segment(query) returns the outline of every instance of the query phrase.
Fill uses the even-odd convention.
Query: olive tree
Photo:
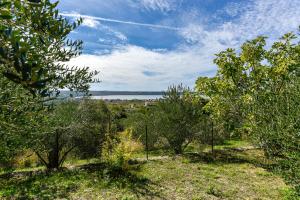
[[[160,101],[158,102],[157,106],[157,110],[155,116],[158,120],[156,126],[159,133],[167,139],[170,146],[174,151],[175,154],[181,154],[187,145],[191,143],[199,131],[199,126],[201,121],[201,117],[203,117],[203,111],[202,109],[206,102],[198,98],[194,98],[193,93],[188,89],[180,85],[178,86],[171,86]]]
[[[81,101],[78,108],[78,113],[80,126],[77,130],[81,135],[80,139],[75,142],[77,146],[75,150],[76,156],[79,156],[81,158],[87,158],[96,157],[101,155],[102,147],[108,133],[109,134],[114,134],[114,129],[111,128],[111,112],[108,107],[104,101],[98,100],[84,99],[86,100]]]
[[[0,29],[0,70],[1,74],[10,80],[22,86],[28,90],[34,95],[46,96],[59,89],[67,88],[85,92],[89,87],[88,83],[92,81],[92,78],[95,73],[89,73],[88,68],[68,67],[65,63],[74,57],[80,55],[82,48],[82,41],[77,40],[73,41],[68,38],[68,34],[75,29],[81,24],[82,20],[80,19],[72,23],[58,14],[60,12],[56,9],[58,2],[52,4],[50,0],[17,0],[13,1],[3,0],[0,6],[0,18],[1,22]]]
[[[12,158],[22,151],[28,144],[23,140],[30,138],[32,131],[38,127],[40,122],[43,121],[43,116],[41,111],[44,110],[44,106],[38,102],[38,98],[33,98],[28,92],[18,85],[10,81],[3,77],[0,77],[0,137],[0,165],[5,167],[9,167],[13,164],[12,162]]]
[[[70,153],[75,152],[77,157],[86,158],[91,158],[101,154],[102,145],[105,139],[108,130],[109,122],[109,111],[105,103],[101,101],[91,100],[86,99],[81,101],[69,100],[57,103],[54,109],[48,112],[48,115],[43,126],[38,129],[41,131],[34,136],[38,136],[33,140],[32,145],[36,153],[45,166],[49,169],[60,168]]]
[[[134,137],[143,143],[143,145],[149,149],[149,150],[153,150],[154,149],[156,144],[158,143],[162,136],[160,133],[159,128],[157,128],[158,124],[158,118],[155,116],[157,115],[156,110],[156,105],[151,105],[153,106],[143,107],[130,112],[127,118],[122,122],[126,125],[125,126],[131,129]]]
[[[58,2],[52,4],[50,0],[2,0],[0,3],[0,86],[1,92],[0,97],[1,105],[0,114],[1,118],[0,123],[0,133],[3,137],[1,148],[1,158],[11,158],[18,149],[29,144],[29,136],[23,137],[23,135],[36,132],[32,130],[35,130],[44,118],[39,116],[39,112],[47,112],[47,106],[46,101],[58,94],[60,89],[69,89],[83,92],[87,92],[89,87],[89,83],[93,81],[93,76],[98,72],[89,72],[88,68],[69,67],[66,63],[70,59],[79,55],[82,50],[82,41],[77,40],[73,41],[68,38],[68,34],[79,26],[82,21],[81,19],[71,22],[59,15],[57,8]]]
[[[35,152],[38,156],[44,165],[49,169],[59,168],[63,163],[68,155],[76,146],[75,141],[81,137],[78,131],[77,131],[80,126],[78,112],[78,102],[74,101],[65,101],[67,102],[62,102],[55,106],[55,108],[45,113],[48,117],[44,120],[44,124],[39,127],[39,133],[35,134],[35,140],[32,141],[33,148]]]

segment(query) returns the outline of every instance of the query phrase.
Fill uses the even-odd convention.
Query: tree
[[[55,109],[54,109],[48,113],[50,114],[44,113],[49,116],[47,118],[44,122],[39,128],[39,133],[35,134],[36,136],[35,140],[31,141],[35,152],[38,156],[44,165],[49,169],[59,168],[63,163],[68,155],[76,146],[75,141],[80,138],[80,136],[77,130],[80,128],[78,110],[78,102],[72,101],[68,101],[66,102],[62,102],[55,106]]]
[[[48,115],[46,123],[38,129],[41,131],[38,136],[32,144],[36,153],[45,166],[49,169],[60,168],[69,154],[73,151],[77,152],[77,155],[83,158],[89,158],[97,155],[101,155],[102,144],[104,143],[106,134],[108,129],[109,117],[109,111],[105,103],[101,101],[87,100],[87,99],[80,102],[74,100],[70,101],[59,102],[52,111]]]
[[[158,102],[157,107],[156,117],[158,120],[156,127],[160,134],[164,136],[168,141],[175,154],[181,154],[185,148],[194,138],[196,134],[199,130],[200,121],[203,116],[203,111],[202,109],[206,102],[201,99],[194,98],[190,90],[179,85],[170,87],[161,100]]]
[[[92,82],[92,77],[96,74],[88,72],[88,68],[81,68],[73,67],[71,68],[64,64],[72,58],[80,55],[82,48],[82,41],[74,41],[67,39],[68,34],[79,26],[82,21],[81,19],[72,23],[58,14],[57,6],[58,2],[52,3],[48,0],[28,0],[24,1],[18,0],[13,1],[3,1],[0,6],[0,18],[1,22],[0,31],[0,70],[1,74],[10,80],[22,86],[28,90],[34,95],[48,96],[54,92],[58,92],[58,89],[68,88],[72,90],[75,89],[79,91],[86,91],[89,87],[88,83]]]
[[[82,48],[82,41],[74,41],[67,39],[69,33],[78,27],[82,21],[81,19],[72,23],[58,14],[60,12],[56,9],[58,2],[52,4],[49,0],[4,0],[0,2],[0,87],[1,91],[0,96],[1,105],[0,114],[1,118],[0,123],[0,133],[3,137],[1,148],[1,160],[7,160],[11,158],[20,150],[25,147],[30,141],[29,133],[33,131],[44,118],[39,113],[47,112],[47,104],[45,102],[49,100],[47,97],[54,97],[59,93],[59,89],[66,89],[87,92],[89,87],[89,83],[93,81],[93,77],[98,72],[89,72],[89,68],[70,67],[63,63],[68,61],[72,58],[80,55]]]
[[[0,133],[1,140],[0,143],[0,162],[2,166],[9,167],[11,166],[11,159],[15,156],[24,148],[26,148],[26,142],[23,140],[30,137],[29,134],[39,124],[42,119],[40,115],[40,110],[44,110],[43,105],[37,103],[38,99],[34,98],[30,95],[26,95],[28,92],[21,87],[17,85],[2,77],[0,80]]]
[[[214,61],[218,66],[218,73],[213,79],[213,84],[205,84],[209,81],[202,79],[198,79],[197,86],[198,90],[202,90],[211,95],[210,107],[214,116],[221,116],[225,121],[228,110],[219,105],[227,105],[229,110],[236,110],[239,117],[238,126],[234,126],[234,131],[239,130],[249,135],[255,144],[260,146],[268,157],[278,160],[284,166],[282,171],[288,178],[289,182],[294,183],[299,193],[300,189],[299,177],[300,161],[300,139],[298,121],[300,114],[299,100],[300,96],[300,45],[299,41],[294,41],[298,38],[292,33],[286,33],[279,41],[274,43],[270,49],[266,49],[266,37],[259,37],[251,41],[248,41],[243,44],[239,53],[232,49],[228,49],[219,53]]]
[[[124,121],[125,126],[130,128],[132,131],[134,137],[143,143],[144,146],[148,146],[148,150],[153,150],[155,147],[155,145],[161,138],[162,137],[156,127],[158,123],[156,116],[156,106],[150,106],[148,107],[143,107],[136,110],[130,112],[128,116]],[[147,142],[146,139],[146,128],[147,130]]]
[[[82,158],[89,158],[99,156],[101,155],[102,147],[105,140],[107,134],[114,134],[116,130],[110,129],[111,125],[110,116],[111,116],[111,112],[108,107],[104,101],[96,100],[86,99],[79,103],[78,111],[80,127],[76,130],[80,132],[81,137],[76,142],[77,147],[76,148],[76,155]]]

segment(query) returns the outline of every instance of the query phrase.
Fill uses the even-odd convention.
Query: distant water
[[[92,99],[96,99],[111,100],[154,100],[162,98],[162,95],[107,95],[103,96],[91,96]]]

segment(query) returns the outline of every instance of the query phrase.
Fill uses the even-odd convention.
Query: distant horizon
[[[164,92],[167,90],[89,90],[89,92]]]
[[[166,90],[89,90],[89,92],[166,92]],[[70,90],[59,90],[62,92],[70,92]],[[74,90],[73,92],[75,92]]]
[[[88,94],[92,96],[129,96],[161,96],[166,92],[164,91],[107,91],[109,90],[103,91],[98,91],[92,90],[94,91],[89,91]],[[67,95],[72,94],[76,96],[83,96],[84,94],[84,93],[73,91],[72,92],[70,91],[65,90],[60,92],[61,95]]]

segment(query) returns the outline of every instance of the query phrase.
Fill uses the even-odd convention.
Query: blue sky
[[[84,19],[83,25],[69,36],[74,39],[80,39],[84,41],[84,50],[81,56],[70,61],[69,65],[88,66],[93,70],[101,71],[98,77],[102,82],[91,86],[91,90],[165,90],[169,85],[182,83],[193,88],[195,80],[200,76],[214,76],[216,72],[216,67],[213,63],[214,55],[227,48],[237,48],[245,41],[261,35],[269,36],[268,43],[272,43],[283,34],[290,31],[296,32],[300,22],[300,0],[294,0],[108,0],[61,0],[59,6],[60,13],[71,20],[80,17]]]

